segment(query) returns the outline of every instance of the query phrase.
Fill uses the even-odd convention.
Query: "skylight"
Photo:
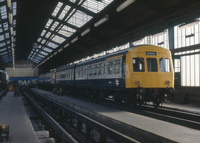
[[[13,61],[13,68],[14,66],[14,49],[15,45],[16,27],[16,18],[17,8],[17,4],[16,0],[0,0],[1,4],[0,9],[0,54],[3,61],[5,63],[12,61]]]
[[[61,21],[70,9],[71,7],[67,5],[66,5],[62,12],[58,18],[59,18]]]
[[[76,30],[64,25],[58,32],[58,33],[64,35],[62,36],[70,37],[74,32],[75,34]]]
[[[103,0],[99,1],[95,0],[87,0],[83,3],[82,7],[83,7],[95,13],[98,13],[103,10],[106,6],[110,4],[113,0]]]
[[[84,32],[79,30],[86,24],[91,21],[91,19],[95,17],[95,14],[99,13],[113,1],[114,0],[103,0],[99,1],[95,0],[72,0],[68,1],[64,2],[66,3],[60,2],[59,1],[56,7],[55,7],[46,24],[38,37],[37,42],[40,47],[38,46],[39,51],[33,48],[28,57],[28,59],[33,60],[31,61],[41,62],[40,64],[44,63],[47,60],[51,58],[58,53],[62,51],[63,47],[60,47],[60,45],[67,41],[71,42],[67,40],[73,39],[77,40],[80,38],[76,37],[76,38],[72,37],[75,33],[82,32]],[[39,60],[36,60],[39,55],[40,51],[47,52],[42,54],[44,59],[39,58]],[[69,45],[68,43],[64,48],[68,47]],[[76,42],[72,40],[71,43]],[[82,34],[83,37],[86,34]],[[42,62],[40,61],[43,60]]]
[[[77,10],[69,20],[68,23],[69,23],[76,26],[80,28],[81,27],[90,20],[92,19],[92,17],[86,14],[85,13],[78,10]]]

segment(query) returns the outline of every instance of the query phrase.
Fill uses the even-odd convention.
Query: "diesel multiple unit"
[[[154,105],[157,106],[163,101],[165,96],[173,93],[174,89],[174,75],[171,54],[169,50],[159,47],[150,45],[142,45],[133,47],[110,54],[76,64],[57,69],[54,71],[39,75],[39,84],[49,86],[55,84],[63,88],[65,92],[74,93],[78,93],[83,96],[87,95],[98,98],[110,98],[116,101],[129,103],[134,104],[142,104],[145,102],[153,101]]]

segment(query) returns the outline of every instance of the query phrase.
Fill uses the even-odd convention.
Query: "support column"
[[[169,50],[170,50],[174,49],[174,27],[170,27],[168,30],[169,42]]]

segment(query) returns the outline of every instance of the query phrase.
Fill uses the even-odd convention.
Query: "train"
[[[138,45],[140,46],[135,46],[119,51],[86,61],[74,64],[53,70],[49,72],[45,73],[39,75],[39,85],[45,85],[50,88],[52,85],[62,87],[66,93],[70,93],[102,99],[107,99],[112,100],[118,103],[127,103],[133,105],[140,105],[145,104],[148,102],[152,102],[155,107],[157,107],[166,99],[164,98],[171,95],[175,92],[174,85],[174,77],[173,64],[170,50],[165,49],[161,47],[150,45]]]
[[[8,77],[9,79],[7,72],[6,72],[2,70],[0,70],[0,91],[2,91],[7,90],[9,82],[9,80]]]

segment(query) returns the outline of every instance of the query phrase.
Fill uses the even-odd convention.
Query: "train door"
[[[175,88],[180,88],[181,86],[181,63],[180,56],[176,55],[173,56],[174,68],[175,77],[174,80],[175,78],[174,84],[175,82]]]

